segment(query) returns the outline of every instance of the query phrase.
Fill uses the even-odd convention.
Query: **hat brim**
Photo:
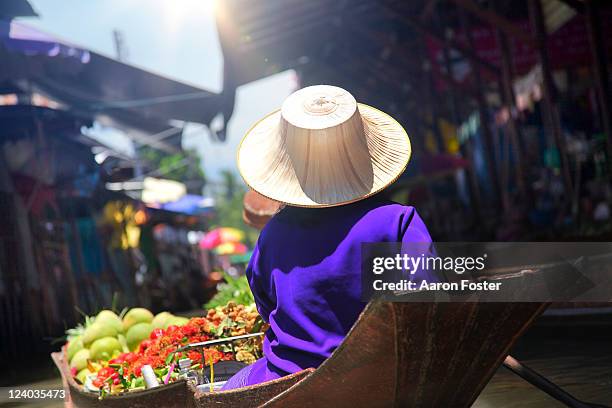
[[[266,197],[292,206],[313,208],[338,206],[362,200],[381,191],[397,180],[404,171],[411,157],[411,146],[409,137],[405,130],[393,117],[371,106],[357,103],[362,120],[367,140],[372,174],[371,178],[372,182],[367,191],[346,191],[340,196],[336,191],[320,192],[316,198],[304,191],[296,175],[290,159],[283,156],[283,147],[275,142],[280,131],[281,115],[280,109],[269,114],[256,123],[247,131],[238,148],[237,155],[238,169],[246,184],[252,189]]]

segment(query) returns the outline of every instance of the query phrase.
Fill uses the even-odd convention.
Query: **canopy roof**
[[[15,88],[24,91],[37,91],[63,104],[75,112],[96,118],[116,126],[142,132],[136,135],[139,142],[146,144],[146,136],[170,129],[175,121],[193,122],[208,124],[219,111],[220,95],[142,69],[68,43],[19,22],[0,20],[0,88],[7,89]],[[181,134],[180,128],[173,133]]]

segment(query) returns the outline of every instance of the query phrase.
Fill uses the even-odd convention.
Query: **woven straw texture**
[[[350,93],[338,87],[323,85],[318,85],[301,89],[288,97],[280,110],[271,113],[255,124],[244,137],[238,150],[238,168],[246,183],[254,190],[267,197],[290,205],[308,207],[325,207],[339,205],[363,199],[380,191],[397,179],[403,172],[410,158],[411,150],[409,138],[402,126],[390,116],[368,105],[358,104]]]

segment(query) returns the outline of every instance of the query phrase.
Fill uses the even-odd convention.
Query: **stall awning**
[[[209,124],[213,117],[220,111],[221,95],[158,75],[68,43],[19,22],[0,20],[0,85],[15,84],[25,90],[36,90],[66,105],[76,112],[81,112],[89,116],[102,117],[118,125],[142,130],[148,133],[155,133],[168,129],[174,121],[179,121]]]
[[[89,51],[74,45],[60,41],[49,35],[33,28],[15,21],[4,20],[0,20],[0,35],[3,45],[8,51],[17,52],[30,56],[39,55],[45,55],[51,57],[62,57],[75,58],[79,60],[83,63],[89,62],[90,56]]]

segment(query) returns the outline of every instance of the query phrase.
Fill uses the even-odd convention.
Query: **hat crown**
[[[357,109],[357,103],[354,97],[347,91],[338,87],[326,85],[316,85],[304,88],[295,92],[288,97],[283,104],[281,110],[282,118],[291,125],[303,129],[314,130],[330,128],[340,125],[347,121],[354,116]]]
[[[303,105],[306,113],[313,115],[326,115],[336,110],[338,103],[335,97],[326,95],[321,95],[319,96],[313,96],[305,100]]]

